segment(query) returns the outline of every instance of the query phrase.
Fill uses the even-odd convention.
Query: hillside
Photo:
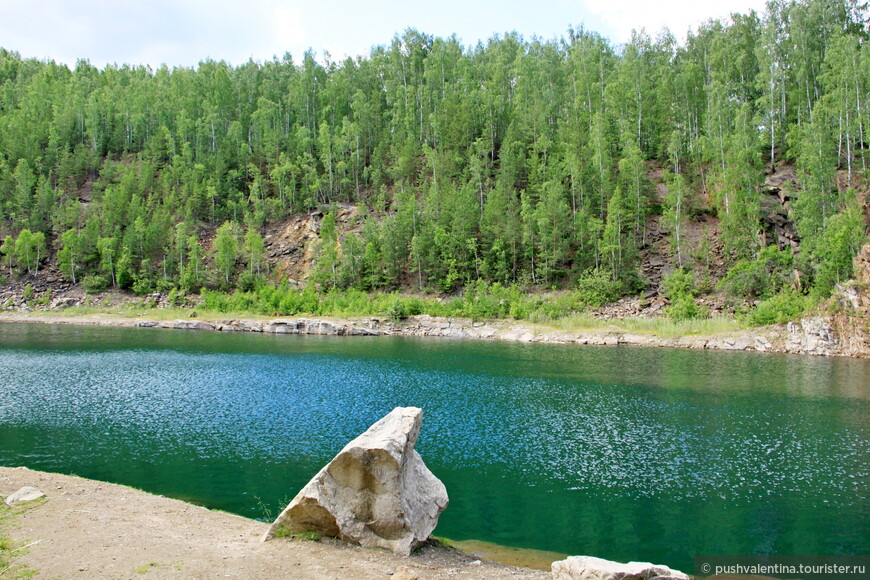
[[[662,313],[678,319],[760,309],[756,323],[794,318],[831,296],[837,285],[853,277],[853,259],[867,239],[867,168],[870,89],[867,10],[845,1],[802,0],[772,4],[765,13],[735,14],[725,21],[707,21],[681,42],[665,31],[654,38],[642,31],[620,47],[583,28],[548,42],[507,33],[472,47],[410,29],[355,60],[317,62],[313,53],[235,66],[208,60],[193,68],[109,66],[99,71],[83,59],[72,69],[0,49],[0,264],[7,298],[27,294],[105,291],[174,297],[207,291],[281,293],[300,287],[319,292],[407,293],[432,296],[534,294],[554,303],[516,310],[552,316],[623,300],[603,316]],[[292,315],[300,300],[288,298],[258,308]]]

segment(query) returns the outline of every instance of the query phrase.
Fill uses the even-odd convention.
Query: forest
[[[851,0],[771,0],[764,11],[701,23],[681,41],[668,31],[634,33],[630,42],[617,46],[585,27],[570,28],[562,39],[543,40],[506,33],[471,46],[408,29],[364,56],[337,62],[313,52],[238,65],[208,59],[192,69],[113,64],[99,70],[83,58],[73,68],[0,49],[0,275],[9,280],[35,274],[50,255],[68,280],[91,289],[124,288],[143,294],[154,291],[244,290],[283,283],[268,270],[266,228],[301,212],[321,211],[316,267],[308,283],[321,292],[333,288],[369,292],[400,290],[450,295],[483,284],[530,289],[598,288],[606,299],[643,291],[647,283],[639,266],[649,216],[656,215],[670,236],[670,262],[689,287],[704,277],[704,261],[682,238],[687,224],[701,216],[715,217],[728,273],[719,284],[734,295],[752,298],[829,296],[837,283],[852,276],[852,258],[867,239],[865,212],[870,111],[870,49],[867,5]],[[794,166],[797,177],[787,209],[796,244],[781,244],[764,229],[761,192],[767,173],[783,163]],[[349,229],[336,226],[336,210],[344,204],[359,208]],[[659,168],[667,193],[657,198],[650,168]]]

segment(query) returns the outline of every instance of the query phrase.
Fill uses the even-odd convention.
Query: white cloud
[[[302,22],[301,10],[298,8],[288,8],[279,6],[275,8],[275,15],[272,24],[272,36],[271,41],[275,47],[287,47],[283,50],[288,50],[292,47],[305,47],[306,35]],[[280,54],[284,54],[282,50]]]
[[[632,29],[644,29],[653,37],[666,26],[679,41],[684,40],[689,28],[696,32],[700,23],[710,19],[727,18],[732,12],[747,13],[751,8],[760,13],[764,10],[765,0],[721,0],[714,2],[705,2],[693,0],[580,0],[586,10],[600,18],[603,23],[613,30],[612,42],[621,43],[630,40]]]
[[[155,68],[161,64],[191,66],[206,58],[221,59],[237,64],[250,58],[265,60],[291,52],[299,55],[305,48],[306,37],[300,10],[281,0],[151,0],[80,0],[74,3],[63,0],[0,0],[0,46],[21,52],[22,56],[52,59],[71,65],[79,58],[87,58],[97,66],[114,63],[148,64]]]
[[[78,58],[86,58],[99,68],[108,63],[193,66],[207,58],[240,64],[251,58],[262,61],[290,52],[299,63],[305,50],[313,46],[320,60],[328,50],[333,61],[368,54],[370,46],[389,43],[393,35],[409,27],[444,36],[456,32],[463,41],[471,44],[499,32],[516,29],[527,38],[536,33],[546,39],[563,34],[569,25],[584,24],[618,43],[630,40],[631,30],[644,28],[653,37],[665,26],[681,41],[690,27],[694,29],[709,17],[727,17],[730,11],[763,10],[764,0],[717,0],[713,2],[677,0],[544,0],[538,5],[522,0],[490,0],[470,4],[461,0],[442,0],[438,8],[400,0],[371,0],[365,4],[347,0],[324,0],[314,3],[297,0],[61,0],[0,0],[0,47],[19,51],[23,56],[57,60],[72,66]]]

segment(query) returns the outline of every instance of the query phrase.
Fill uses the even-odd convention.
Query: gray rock
[[[262,323],[256,321],[246,320],[238,320],[234,326],[240,331],[247,332],[263,332],[263,327]]]
[[[207,330],[211,331],[215,330],[215,325],[206,322],[191,320],[176,320],[171,323],[169,328],[187,330]]]
[[[344,327],[331,321],[321,320],[313,320],[309,321],[306,321],[306,328],[305,333],[312,335],[344,335],[346,331]]]
[[[11,507],[26,502],[35,500],[45,496],[43,492],[37,488],[26,486],[18,490],[6,498],[5,503]]]
[[[553,562],[551,566],[553,580],[690,580],[687,575],[679,571],[667,567],[644,562],[630,562],[625,564],[589,556],[573,556],[564,560]]]
[[[302,489],[270,527],[263,539],[267,540],[283,533],[314,531],[366,547],[386,548],[400,555],[407,555],[426,540],[437,524],[440,513],[448,506],[448,496],[443,483],[434,476],[414,449],[422,418],[422,410],[414,407],[398,407],[388,414],[351,442]]]
[[[293,320],[292,319],[288,320],[278,319],[267,323],[264,328],[264,331],[268,333],[285,334],[300,334],[300,327],[305,327],[301,323],[301,321]]]
[[[63,298],[58,298],[52,301],[50,308],[53,309],[59,309],[72,307],[77,305],[78,301],[74,298],[68,297],[61,297]]]

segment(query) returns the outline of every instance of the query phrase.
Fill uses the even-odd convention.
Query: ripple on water
[[[438,533],[458,540],[474,538],[565,553],[591,553],[615,559],[653,559],[686,568],[695,553],[797,553],[866,552],[870,547],[863,531],[870,527],[870,405],[863,380],[866,361],[821,365],[793,357],[730,358],[708,353],[398,340],[306,340],[302,337],[228,336],[176,333],[115,332],[101,343],[98,332],[78,336],[75,329],[54,330],[50,337],[30,328],[25,347],[11,345],[10,333],[0,334],[0,372],[7,389],[0,401],[0,461],[112,480],[255,517],[264,515],[260,503],[274,511],[343,445],[396,405],[416,405],[426,409],[419,451],[451,492],[451,509],[444,513]],[[818,386],[818,381],[838,381],[847,376],[848,386]],[[778,378],[786,371],[793,373],[787,385]]]

